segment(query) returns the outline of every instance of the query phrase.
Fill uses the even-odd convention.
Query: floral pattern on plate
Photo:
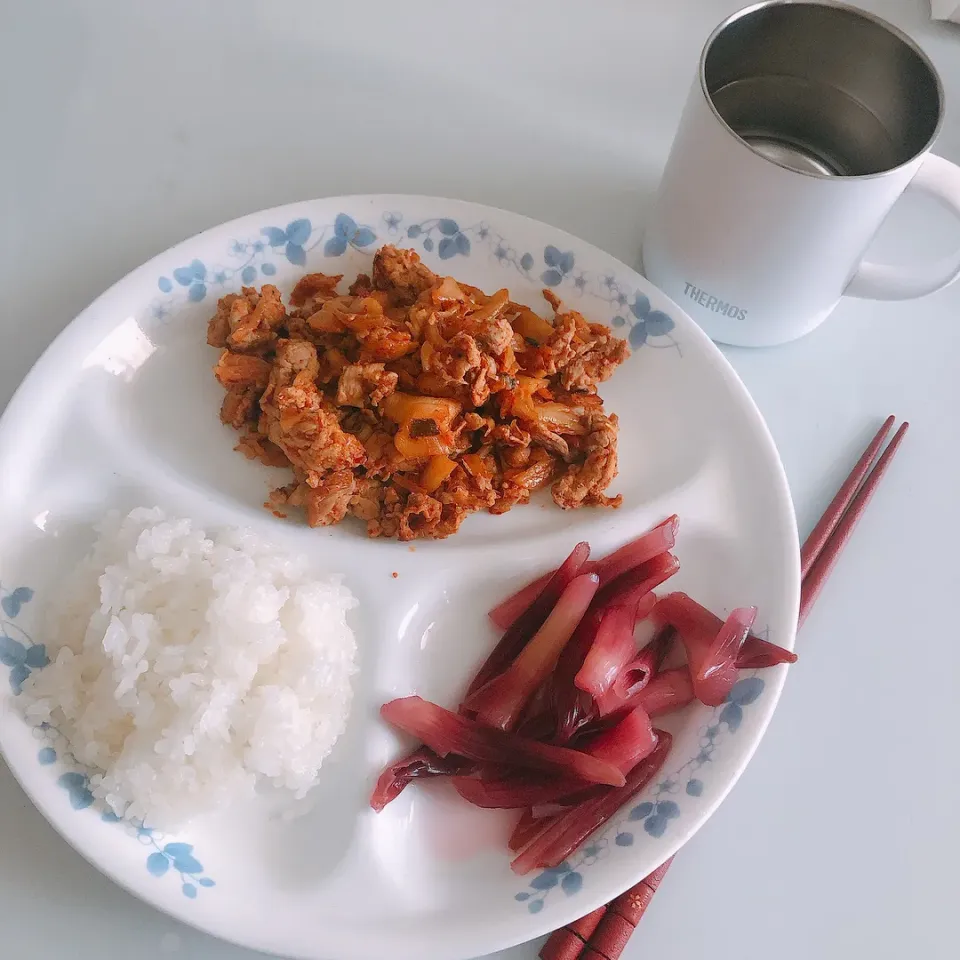
[[[402,243],[409,242],[443,261],[484,252],[503,267],[511,268],[527,279],[535,279],[567,298],[593,297],[617,309],[611,325],[623,331],[634,351],[644,346],[681,350],[672,333],[676,324],[667,313],[652,308],[648,297],[609,274],[600,275],[578,268],[575,251],[548,244],[536,256],[530,250],[520,250],[484,219],[468,225],[450,217],[434,217],[404,226],[404,214],[391,210],[381,215],[380,233],[341,211],[332,223],[315,225],[307,218],[297,218],[282,228],[271,224],[260,229],[258,237],[231,240],[223,262],[208,264],[197,258],[159,277],[156,284],[162,296],[153,304],[153,319],[162,320],[179,301],[201,302],[212,292],[218,297],[243,285],[269,281],[277,273],[277,261],[283,258],[295,266],[306,267],[308,254],[315,252],[326,259],[336,259],[353,249],[371,257],[377,247],[386,242]]]

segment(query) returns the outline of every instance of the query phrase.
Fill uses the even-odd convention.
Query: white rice
[[[306,558],[282,554],[249,531],[229,530],[210,536],[187,520],[167,518],[159,508],[139,508],[124,517],[108,515],[90,554],[71,574],[53,613],[48,635],[49,665],[24,682],[22,700],[30,724],[50,723],[63,735],[77,761],[92,771],[89,789],[115,813],[169,829],[196,815],[251,795],[260,781],[302,796],[316,783],[320,766],[345,728],[351,700],[350,676],[355,672],[356,644],[345,614],[357,601],[338,579],[313,577]]]

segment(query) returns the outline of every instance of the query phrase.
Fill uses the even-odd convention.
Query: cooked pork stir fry
[[[220,419],[243,433],[237,448],[248,457],[292,469],[293,482],[273,492],[269,507],[282,514],[287,506],[302,507],[311,527],[339,523],[348,513],[365,521],[370,537],[441,538],[454,534],[469,513],[483,509],[497,515],[529,500],[532,492],[548,485],[559,507],[618,506],[621,499],[604,493],[617,473],[617,416],[605,414],[597,388],[629,354],[625,341],[563,306],[549,289],[543,292],[555,315],[551,322],[512,300],[505,288],[491,295],[430,271],[413,251],[384,246],[375,255],[371,276],[359,275],[346,296],[337,293],[341,276],[304,275],[284,306],[277,288],[269,284],[222,297],[208,327],[208,344],[223,350],[213,372],[226,391]]]

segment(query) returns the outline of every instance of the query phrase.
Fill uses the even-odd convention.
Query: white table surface
[[[664,161],[703,39],[738,0],[527,0],[311,2],[0,2],[0,407],[55,334],[104,288],[170,244],[239,214],[301,198],[364,192],[410,192],[462,197],[520,211],[569,230],[635,265],[649,202]],[[906,445],[802,633],[801,654],[766,739],[732,796],[680,855],[626,954],[626,960],[712,957],[718,960],[955,957],[960,830],[957,825],[960,646],[951,591],[958,582],[960,411],[960,290],[960,286],[905,305],[846,301],[827,324],[801,342],[769,351],[727,350],[768,420],[786,466],[803,532],[808,529],[882,417],[892,411],[914,423]],[[181,926],[116,888],[62,841],[31,805],[0,761],[0,957],[21,960],[243,960],[256,956]],[[929,22],[927,0],[865,0],[920,41],[942,72],[950,103],[938,151],[960,162],[960,28]],[[947,251],[960,242],[960,228],[934,206],[904,199],[880,235],[877,252],[899,261]],[[533,960],[534,944],[498,956]]]

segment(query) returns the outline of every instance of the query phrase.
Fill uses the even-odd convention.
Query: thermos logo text
[[[703,307],[716,313],[722,313],[728,317],[740,320],[746,320],[747,311],[734,304],[724,301],[715,296],[709,294],[691,283],[686,282],[684,293]]]

